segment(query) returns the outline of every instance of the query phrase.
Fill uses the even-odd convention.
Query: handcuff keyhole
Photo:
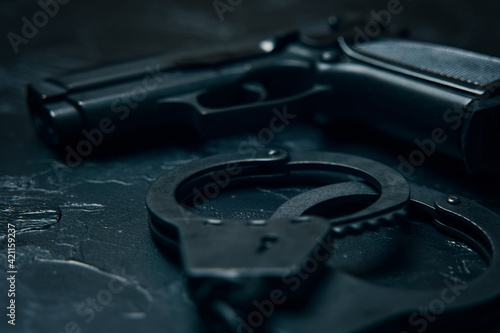
[[[276,243],[278,242],[279,238],[277,235],[269,234],[268,235],[262,236],[260,240],[261,242],[257,250],[258,253],[261,253],[267,250]]]

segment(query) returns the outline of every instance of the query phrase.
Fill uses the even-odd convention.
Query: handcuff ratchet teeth
[[[404,323],[397,331],[416,331],[412,324],[416,325],[419,313],[428,306],[435,307],[440,319],[436,321],[436,316],[432,316],[432,323],[427,321],[426,326],[432,324],[435,329],[470,331],[478,322],[470,320],[472,313],[488,317],[493,312],[498,312],[498,303],[500,299],[500,285],[497,280],[500,275],[500,217],[484,207],[466,198],[448,195],[426,188],[412,184],[412,195],[409,207],[409,218],[416,216],[428,216],[438,230],[463,242],[478,252],[490,267],[478,277],[465,284],[445,280],[442,290],[409,290],[381,287],[339,271],[332,271],[318,287],[321,291],[321,296],[315,299],[314,305],[310,306],[305,316],[288,317],[284,320],[278,315],[271,319],[270,325],[286,332],[301,332],[313,322],[317,331],[354,332],[371,331],[391,322]],[[331,200],[329,192],[338,190],[335,184],[318,188],[295,197],[278,208],[276,215],[282,216],[291,213],[300,215],[315,206]],[[368,190],[361,194],[363,187],[356,183],[343,187],[352,189],[352,195],[374,196]],[[307,198],[307,202],[299,206],[294,206],[293,201],[300,201],[302,197]],[[325,317],[324,309],[331,309]]]
[[[335,153],[323,153],[289,154],[283,150],[272,149],[247,159],[240,154],[228,154],[209,157],[188,163],[175,169],[160,177],[149,189],[146,200],[150,215],[150,227],[157,240],[179,252],[189,282],[192,297],[198,304],[200,315],[215,332],[231,330],[235,325],[236,312],[245,312],[252,299],[258,299],[267,293],[271,285],[281,285],[283,276],[298,277],[301,270],[299,263],[326,249],[328,258],[330,254],[332,232],[340,233],[375,226],[404,214],[410,195],[409,186],[404,178],[391,169],[377,162],[351,155]],[[186,197],[194,201],[201,192],[211,199],[219,191],[231,185],[259,182],[285,178],[295,171],[319,171],[341,172],[363,178],[372,186],[380,191],[379,197],[368,206],[352,214],[329,220],[316,216],[285,216],[263,220],[243,221],[212,219],[197,214],[185,204]],[[299,298],[310,289],[314,289],[314,283],[322,274],[319,268],[301,288],[302,292],[295,292],[290,298]],[[331,197],[341,198],[350,194],[349,190],[330,193]],[[363,184],[373,193],[373,188]],[[199,190],[193,195],[195,189]]]
[[[151,218],[150,223],[153,234],[163,243],[179,250],[189,280],[201,281],[193,294],[200,306],[200,314],[215,327],[215,331],[235,329],[238,316],[249,312],[245,306],[264,294],[269,285],[265,281],[275,281],[284,276],[298,273],[297,265],[319,248],[319,243],[330,247],[331,235],[369,227],[405,214],[407,209],[411,217],[415,212],[432,217],[437,230],[453,235],[478,251],[490,265],[489,269],[466,286],[456,285],[447,287],[460,289],[460,295],[444,308],[436,324],[449,327],[463,328],[467,321],[469,311],[481,309],[500,299],[500,257],[498,253],[500,241],[499,217],[485,208],[465,198],[449,197],[438,192],[412,185],[410,199],[410,185],[395,171],[377,162],[351,155],[335,153],[288,153],[282,150],[270,150],[250,158],[237,154],[218,155],[194,161],[173,170],[161,177],[151,186],[146,199]],[[317,331],[353,332],[370,330],[389,323],[405,323],[404,318],[437,299],[439,291],[406,290],[381,287],[342,272],[325,268],[322,277],[309,288],[307,294],[319,294],[314,290],[321,288],[321,294],[314,297],[314,304],[299,316],[281,316],[279,311],[266,322],[266,326],[291,333],[307,331],[313,322]],[[198,188],[222,190],[230,184],[253,183],[287,176],[294,171],[319,171],[344,172],[359,177],[368,183],[354,181],[326,185],[303,193],[282,204],[268,220],[240,221],[212,219],[197,214],[182,202],[187,198],[193,199],[192,189]],[[354,200],[370,199],[371,204],[352,214],[331,219],[307,215],[315,206],[332,203],[339,199]],[[214,313],[219,320],[214,324]],[[244,284],[246,289],[235,287]],[[400,329],[412,329],[401,325]]]
[[[274,251],[267,251],[265,256],[254,249],[260,247],[262,242],[274,242],[272,248],[276,250],[292,246],[286,238],[282,237],[277,241],[270,240],[280,229],[280,233],[303,232],[298,219],[308,219],[311,230],[313,224],[318,229],[324,228],[324,232],[316,232],[316,239],[319,235],[334,231],[340,233],[348,229],[359,230],[365,227],[371,227],[404,214],[410,195],[409,185],[402,176],[390,168],[380,163],[353,155],[326,152],[294,153],[289,154],[284,150],[272,149],[247,159],[239,153],[213,156],[191,162],[177,168],[160,177],[150,188],[146,200],[151,219],[150,225],[154,235],[163,243],[180,249],[181,255],[188,274],[232,275],[236,276],[255,273],[259,267],[271,274],[280,274],[294,265],[298,257],[286,256],[288,261],[279,256],[273,256]],[[195,193],[204,193],[211,196],[229,185],[268,179],[288,175],[294,171],[323,171],[340,172],[360,177],[380,191],[380,196],[370,205],[354,213],[327,221],[319,217],[305,217],[291,216],[263,221],[232,221],[212,219],[197,214],[183,203],[183,199],[190,196],[195,188],[200,189]],[[304,235],[299,245],[293,241],[293,253],[304,258],[314,247],[314,238],[307,241]],[[269,228],[255,228],[258,224],[268,224]],[[237,254],[245,257],[245,261],[239,260]],[[340,192],[338,196],[349,194]],[[254,228],[247,228],[250,223]],[[329,224],[333,229],[329,230]]]

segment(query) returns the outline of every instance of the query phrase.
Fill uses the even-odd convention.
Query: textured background
[[[114,331],[135,332],[140,330],[178,332],[195,332],[203,330],[186,290],[185,282],[175,260],[166,256],[151,239],[144,199],[148,186],[160,175],[176,166],[207,155],[233,150],[252,133],[202,141],[166,134],[154,141],[138,136],[130,138],[117,149],[89,158],[77,169],[57,168],[62,162],[58,155],[43,145],[33,132],[25,102],[25,90],[28,83],[69,70],[158,53],[205,49],[227,45],[251,43],[308,21],[342,13],[363,15],[386,8],[387,1],[244,1],[220,21],[210,1],[123,1],[72,0],[31,39],[15,53],[6,37],[9,32],[20,34],[23,15],[29,18],[41,8],[35,1],[0,1],[0,79],[0,221],[2,225],[0,243],[0,306],[7,304],[5,279],[6,251],[5,224],[12,221],[17,224],[18,308],[16,332],[62,332],[68,322],[75,322],[83,332]],[[406,238],[415,244],[415,253],[397,264],[392,272],[382,272],[365,265],[372,260],[370,244],[395,235],[389,230],[338,242],[338,256],[332,264],[379,283],[414,288],[437,287],[444,276],[466,282],[481,272],[485,265],[475,253],[424,227]],[[414,0],[403,2],[404,11],[393,18],[390,30],[406,30],[412,38],[456,46],[500,56],[500,31],[497,26],[500,1],[446,1]],[[269,145],[298,150],[333,150],[353,153],[372,158],[394,167],[398,166],[397,155],[410,152],[413,147],[370,136],[374,133],[350,133],[349,140],[307,124],[293,124]],[[440,156],[433,156],[411,177],[412,181],[449,193],[453,192],[471,198],[500,213],[500,196],[496,188],[500,178],[474,178],[467,175],[459,163]],[[274,207],[301,191],[293,188],[277,190],[258,187],[247,192],[232,194],[239,198],[238,206],[225,195],[205,209],[220,216],[243,215],[247,217],[268,216]],[[88,315],[79,314],[77,308],[90,297],[95,298],[114,278],[121,282],[125,288],[87,324]],[[2,332],[6,326],[5,317],[0,324]]]

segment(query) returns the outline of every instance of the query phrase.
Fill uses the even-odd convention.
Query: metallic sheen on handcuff
[[[225,154],[200,159],[175,168],[158,179],[151,187],[147,196],[147,204],[150,214],[150,227],[156,239],[179,253],[193,296],[199,307],[200,313],[212,331],[272,331],[280,329],[286,332],[302,332],[313,322],[318,331],[353,332],[394,327],[401,329],[401,321],[440,294],[437,290],[420,291],[381,287],[318,263],[321,267],[307,274],[311,277],[296,290],[288,290],[283,287],[283,277],[302,277],[300,263],[309,258],[332,254],[328,249],[337,237],[374,230],[384,225],[403,224],[408,220],[424,216],[433,220],[436,230],[455,237],[477,251],[490,266],[485,272],[467,285],[453,285],[449,287],[460,291],[460,295],[445,307],[433,327],[438,329],[463,328],[470,322],[468,314],[483,310],[500,297],[500,260],[497,252],[500,245],[499,217],[487,209],[465,198],[446,195],[433,190],[410,184],[397,172],[378,162],[352,155],[328,152],[295,153],[277,149],[271,149],[251,158],[246,158],[240,154]],[[283,180],[299,171],[341,173],[358,179],[328,184],[295,196],[280,206],[269,220],[229,220],[208,218],[194,212],[193,198],[204,194],[213,198],[218,192],[232,187]],[[272,298],[293,301],[314,298],[314,306],[290,320],[280,320],[280,311],[287,308],[276,301],[272,306],[274,315],[257,327],[251,326],[240,318],[250,318],[255,300]],[[330,219],[309,213],[337,202],[361,202],[370,202],[357,211]]]

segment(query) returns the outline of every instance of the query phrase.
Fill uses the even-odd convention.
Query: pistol
[[[258,46],[229,54],[199,55],[191,58],[167,55],[105,66],[71,73],[29,85],[27,97],[33,122],[41,138],[50,146],[77,150],[83,154],[102,141],[104,136],[117,136],[153,126],[187,125],[203,136],[220,135],[226,131],[261,127],[278,111],[285,122],[292,115],[305,116],[324,111],[335,121],[355,121],[392,136],[415,144],[419,147],[409,157],[409,162],[417,166],[426,156],[436,151],[463,161],[472,175],[492,168],[500,162],[500,100],[499,94],[500,58],[452,47],[399,38],[350,38],[333,33],[314,36],[298,32],[292,32],[261,41]]]

